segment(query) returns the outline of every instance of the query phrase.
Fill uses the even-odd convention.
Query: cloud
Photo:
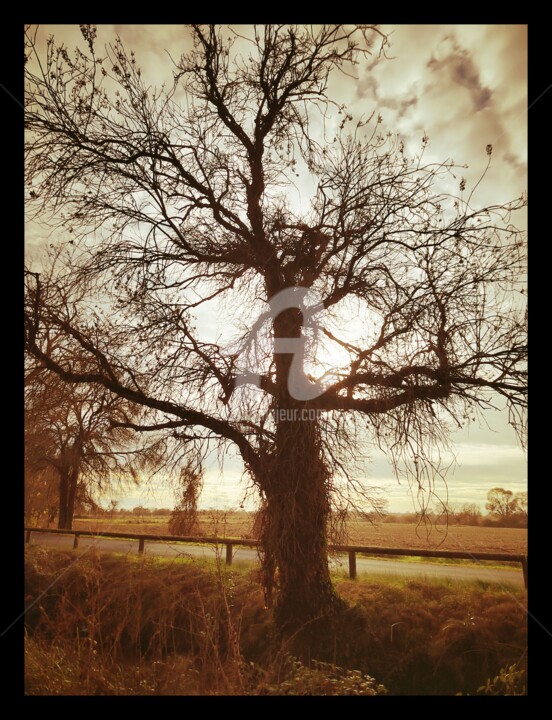
[[[482,85],[477,65],[473,58],[467,50],[460,47],[455,38],[447,35],[438,46],[428,62],[427,66],[432,74],[438,73],[442,80],[443,70],[453,82],[468,90],[472,99],[475,111],[479,111],[490,105],[492,94],[490,89]]]
[[[515,461],[524,462],[524,455],[522,450],[517,446],[509,446],[490,444],[470,444],[465,443],[456,445],[455,449],[458,455],[461,459],[459,463],[463,466],[475,465],[479,466],[503,464],[509,464]]]
[[[485,146],[492,143],[494,150],[491,167],[484,182],[479,187],[474,201],[482,205],[505,202],[519,196],[526,188],[527,30],[526,26],[486,25],[400,25],[382,27],[383,31],[391,34],[391,59],[359,68],[359,78],[351,95],[351,104],[357,112],[381,112],[386,130],[401,133],[409,152],[418,152],[421,137],[426,132],[430,139],[425,158],[438,163],[451,158],[458,163],[470,166],[463,174],[471,187],[477,182],[487,163]]]

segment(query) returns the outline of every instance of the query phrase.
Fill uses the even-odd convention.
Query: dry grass
[[[526,636],[525,591],[506,592],[483,583],[466,585],[398,580],[339,581],[337,588],[350,607],[337,619],[316,621],[291,641],[281,642],[275,630],[270,612],[265,608],[256,572],[197,562],[86,553],[74,564],[74,554],[31,547],[26,549],[26,601],[37,600],[26,614],[26,693],[36,695],[177,695],[380,694],[382,682],[392,694],[473,694],[504,667],[525,662]],[[309,663],[299,663],[293,656],[308,658]]]
[[[372,524],[365,520],[348,521],[346,543],[387,547],[414,548],[433,548],[469,551],[527,553],[527,529],[479,527],[452,525],[447,528],[443,526],[417,526],[413,524],[391,523],[380,523]],[[74,522],[74,529],[86,530],[155,534],[161,535],[168,534],[168,516],[146,516],[142,518],[129,516],[112,519],[100,518],[79,519]],[[239,538],[253,538],[253,514],[246,512],[217,512],[203,511],[199,513],[200,533],[205,536],[215,535]]]

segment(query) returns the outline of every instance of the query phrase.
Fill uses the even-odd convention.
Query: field
[[[522,589],[509,591],[484,583],[457,583],[370,578],[357,582],[334,578],[339,594],[348,602],[348,609],[332,619],[321,618],[303,628],[282,644],[264,601],[255,570],[192,561],[87,553],[75,564],[73,553],[26,547],[25,665],[27,695],[383,695],[524,694],[527,640],[526,593]]]
[[[518,528],[502,528],[453,525],[448,527],[441,525],[425,527],[413,524],[387,523],[372,525],[366,521],[353,521],[348,528],[349,544],[373,545],[385,547],[416,548],[437,548],[445,550],[461,550],[485,552],[500,552],[527,553],[527,530]]]
[[[369,545],[375,546],[422,549],[435,548],[446,550],[457,550],[487,552],[527,553],[527,530],[516,528],[475,527],[469,526],[451,525],[447,528],[442,525],[418,526],[412,523],[379,523],[373,524],[366,520],[353,520],[348,523],[345,538],[339,540],[344,544]],[[74,530],[84,530],[155,534],[168,534],[168,516],[117,516],[111,519],[105,517],[78,519],[74,520]],[[239,538],[254,538],[252,513],[241,512],[203,511],[200,514],[200,534],[207,536],[215,536]]]

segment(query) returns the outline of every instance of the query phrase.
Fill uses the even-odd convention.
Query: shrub
[[[489,678],[486,683],[478,689],[478,694],[493,695],[516,696],[527,695],[526,682],[526,669],[518,667],[517,662],[505,668],[501,668],[498,675],[493,678]]]
[[[356,670],[348,670],[332,664],[315,661],[309,667],[293,656],[287,656],[284,665],[285,679],[279,683],[266,685],[258,690],[258,695],[280,695],[311,696],[330,695],[334,696],[349,695],[364,695],[371,696],[387,694],[386,688],[371,677]]]

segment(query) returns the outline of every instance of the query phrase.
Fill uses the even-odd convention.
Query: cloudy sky
[[[406,26],[383,26],[382,30],[390,35],[389,59],[367,61],[355,67],[355,78],[335,74],[330,80],[329,93],[336,101],[345,103],[354,117],[381,112],[386,130],[401,133],[407,147],[419,147],[422,136],[427,135],[430,141],[426,157],[440,161],[450,159],[469,166],[464,173],[469,185],[477,181],[486,165],[485,145],[493,145],[492,165],[476,195],[480,204],[501,203],[519,196],[526,190],[527,106],[527,26],[477,25],[412,25]],[[526,459],[503,412],[487,413],[488,428],[476,424],[453,435],[457,466],[447,483],[451,503],[476,502],[483,508],[487,491],[497,485],[517,492],[526,489]],[[103,25],[98,27],[98,47],[112,42],[118,33],[127,47],[135,50],[138,63],[147,79],[154,85],[170,79],[172,65],[170,56],[177,57],[192,46],[188,32],[180,26]],[[240,505],[245,487],[240,484],[241,468],[238,461],[230,461],[222,476],[214,464],[207,471],[202,505],[219,507]],[[384,458],[375,453],[366,473],[369,483],[383,488],[390,501],[389,510],[406,511],[413,509],[407,486],[398,484]],[[172,495],[159,483],[148,490],[135,491],[120,500],[122,505],[131,507],[139,503],[152,506],[172,505]],[[39,30],[42,47],[50,34],[70,48],[83,42],[78,26],[42,25]],[[43,228],[34,223],[28,225],[26,240],[28,251],[36,251],[44,241]],[[250,29],[237,27],[238,31],[247,33]]]

